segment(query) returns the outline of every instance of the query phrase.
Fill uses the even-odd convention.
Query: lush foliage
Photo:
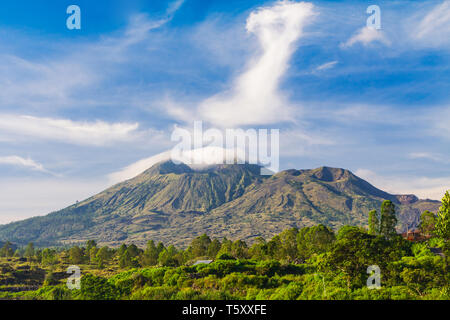
[[[91,239],[83,246],[56,249],[52,248],[36,249],[32,243],[15,250],[12,243],[6,241],[0,252],[3,257],[0,261],[0,298],[39,299],[77,299],[100,300],[129,299],[450,299],[449,259],[450,255],[450,245],[445,232],[448,225],[445,215],[448,210],[448,202],[444,202],[440,212],[445,218],[437,218],[437,223],[430,223],[432,213],[425,212],[422,216],[421,226],[428,236],[425,240],[413,242],[405,240],[395,232],[395,207],[389,200],[382,204],[381,213],[371,212],[367,219],[375,223],[369,224],[369,230],[353,226],[344,226],[336,234],[328,227],[321,225],[299,229],[294,228],[288,229],[268,240],[259,237],[250,246],[242,240],[212,239],[205,234],[193,239],[189,247],[182,249],[149,241],[144,249],[132,244],[122,244],[119,248],[100,247]],[[66,272],[68,265],[78,265],[82,272],[81,289],[69,290],[65,284],[68,276]],[[381,289],[371,289],[367,287],[368,266],[377,266],[380,271]]]

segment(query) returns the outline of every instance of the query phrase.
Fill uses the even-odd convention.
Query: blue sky
[[[17,1],[2,1],[0,6],[0,223],[48,213],[96,193],[149,163],[145,160],[173,148],[170,137],[175,125],[192,129],[192,120],[203,120],[211,127],[280,128],[280,169],[318,167],[323,165],[347,168],[379,187],[393,193],[414,193],[423,198],[439,199],[450,186],[450,54],[450,1],[377,1],[381,11],[381,30],[366,28],[368,1],[315,1],[302,3],[286,1],[110,1]],[[66,8],[74,3],[81,8],[81,30],[68,30]],[[269,23],[274,16],[282,27]]]

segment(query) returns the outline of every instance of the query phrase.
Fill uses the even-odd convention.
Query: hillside
[[[217,165],[195,171],[184,164],[177,165],[169,161],[155,165],[136,177],[116,185],[90,198],[69,207],[42,217],[37,217],[0,226],[0,240],[8,240],[21,244],[33,241],[39,245],[58,245],[81,242],[92,238],[102,244],[117,245],[122,242],[133,242],[141,246],[149,239],[183,246],[196,236],[205,233],[213,237],[251,240],[259,236],[269,237],[289,227],[300,227],[323,223],[336,229],[345,224],[366,225],[369,210],[379,208],[383,200],[388,199],[394,202],[398,208],[399,230],[416,227],[422,210],[436,211],[440,205],[439,201],[421,200],[412,195],[393,195],[382,191],[347,170],[325,167],[309,170],[287,170],[269,177],[259,175],[259,167],[255,165]]]

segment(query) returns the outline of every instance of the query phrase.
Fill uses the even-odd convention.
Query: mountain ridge
[[[421,212],[425,210],[435,211],[439,207],[440,201],[422,200],[413,195],[393,195],[379,189],[345,169],[326,167],[299,170],[293,169],[285,170],[270,176],[260,176],[258,165],[240,164],[214,165],[195,170],[184,163],[176,164],[170,161],[155,164],[136,177],[117,184],[85,200],[50,214],[0,226],[0,241],[9,240],[21,244],[33,241],[39,245],[61,245],[95,239],[101,244],[116,245],[122,242],[133,242],[142,246],[149,239],[183,246],[196,236],[206,233],[213,237],[241,238],[250,241],[260,236],[269,237],[289,227],[299,227],[322,223],[336,229],[345,224],[364,226],[367,222],[368,211],[378,208],[383,200],[392,200],[398,208],[399,232],[417,226]]]

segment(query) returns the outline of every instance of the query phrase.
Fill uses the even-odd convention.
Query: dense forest
[[[387,199],[379,211],[375,210],[368,213],[368,228],[349,226],[342,227],[336,232],[321,224],[300,229],[290,228],[268,240],[260,238],[250,245],[241,240],[211,239],[205,234],[195,238],[187,248],[183,249],[149,241],[144,249],[132,244],[122,244],[119,248],[99,247],[93,239],[81,246],[73,246],[69,248],[37,248],[31,243],[22,248],[16,248],[9,242],[4,243],[0,253],[0,299],[86,299],[90,300],[117,299],[237,299],[423,299],[450,299],[449,257],[450,253],[450,195],[447,191],[438,213],[426,211],[422,214],[418,237],[411,241],[396,232],[397,219],[394,204]],[[68,283],[77,284],[66,270],[73,265],[79,267],[81,272],[80,287],[69,289]],[[380,287],[370,287],[368,279],[373,276],[371,266],[379,270]]]

